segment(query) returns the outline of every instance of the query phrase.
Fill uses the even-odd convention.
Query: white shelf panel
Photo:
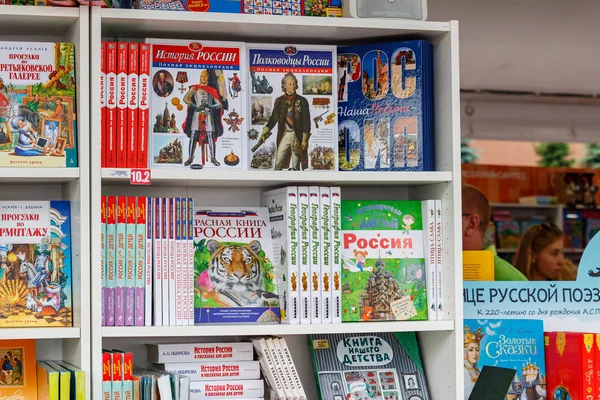
[[[0,329],[0,340],[5,339],[63,339],[80,338],[80,328],[76,327],[62,328],[6,328]]]
[[[191,186],[214,187],[269,187],[293,184],[317,184],[367,186],[388,186],[421,185],[452,181],[452,172],[339,172],[335,171],[327,172],[297,171],[229,171],[178,169],[152,169],[151,174],[152,185],[159,186]],[[102,185],[130,185],[129,169],[108,169],[104,168],[102,172]]]
[[[297,335],[339,333],[366,333],[375,331],[380,332],[403,332],[414,331],[418,332],[435,331],[454,331],[454,321],[410,321],[406,322],[389,322],[355,323],[312,325],[211,325],[181,326],[124,327],[102,327],[102,337],[197,337],[220,336],[248,336],[271,335]]]
[[[79,19],[80,13],[79,7],[30,7],[5,5],[0,7],[0,34],[14,35],[17,31],[22,35],[26,35],[46,33],[54,35],[59,35],[65,32]]]
[[[493,203],[489,205],[493,208],[507,208],[528,209],[558,209],[563,206],[561,205],[534,205],[514,203]]]
[[[416,35],[427,38],[431,38],[450,32],[450,22],[440,22],[405,21],[389,19],[366,19],[278,16],[235,14],[157,11],[110,9],[102,9],[102,30],[104,35],[109,36],[121,34],[127,37],[160,37],[171,36],[210,39],[216,38],[244,40],[255,39],[265,39],[277,41],[293,40],[294,42],[347,43],[353,40],[388,37],[397,37],[401,35]]]
[[[63,183],[78,179],[80,176],[80,168],[0,168],[0,183],[47,183],[51,182],[58,183]]]

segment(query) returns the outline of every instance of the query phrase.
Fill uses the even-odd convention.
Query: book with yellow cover
[[[0,359],[1,363],[0,384],[0,397],[5,399],[34,400],[38,398],[37,393],[36,366],[36,347],[35,340],[2,340],[0,343]]]
[[[81,370],[75,366],[65,361],[59,361],[56,363],[65,368],[71,372],[71,399],[78,400],[85,400],[85,373]]]
[[[59,386],[60,388],[59,379],[59,373],[49,366],[44,362],[37,362],[37,375],[38,379],[37,384],[37,397],[33,397],[33,399],[46,400],[59,400]]]
[[[494,281],[494,252],[487,250],[482,250],[480,251],[463,251],[463,281]]]
[[[59,390],[60,400],[71,400],[71,373],[69,370],[55,362],[51,361],[45,361],[46,365],[47,365],[51,368],[59,373]]]

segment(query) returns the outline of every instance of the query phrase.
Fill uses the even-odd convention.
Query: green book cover
[[[427,320],[427,300],[425,286],[425,272],[421,201],[354,201],[342,200],[342,298],[343,322],[405,320]]]

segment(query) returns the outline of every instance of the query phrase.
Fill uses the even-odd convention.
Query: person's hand
[[[303,137],[302,141],[301,146],[302,151],[306,151],[308,148],[309,134],[307,133],[303,133]]]

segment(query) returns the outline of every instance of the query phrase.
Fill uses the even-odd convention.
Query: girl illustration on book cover
[[[464,374],[465,400],[468,400],[471,393],[480,375],[480,370],[477,364],[480,356],[480,344],[482,339],[485,335],[480,327],[472,333],[470,327],[465,326],[464,345]]]

